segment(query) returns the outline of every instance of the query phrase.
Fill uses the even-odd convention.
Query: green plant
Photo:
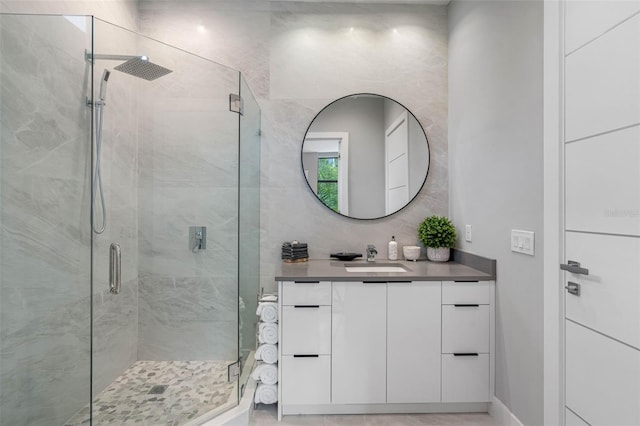
[[[454,246],[456,238],[456,229],[448,218],[434,215],[425,218],[418,228],[418,237],[425,247],[440,248],[450,248]]]

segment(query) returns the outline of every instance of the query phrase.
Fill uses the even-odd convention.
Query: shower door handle
[[[110,292],[113,294],[119,294],[121,287],[121,250],[119,244],[113,242],[110,247],[110,259],[109,276]]]

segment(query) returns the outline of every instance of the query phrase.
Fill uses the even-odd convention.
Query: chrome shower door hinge
[[[241,362],[240,360],[228,366],[228,381],[229,383],[234,382],[239,380],[239,378],[241,370]]]
[[[229,96],[229,107],[230,111],[238,113],[243,116],[243,101],[241,97],[239,95],[231,93]]]

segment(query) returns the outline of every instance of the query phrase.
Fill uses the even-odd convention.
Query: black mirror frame
[[[422,191],[428,178],[431,161],[431,151],[428,138],[423,126],[415,115],[401,103],[387,96],[371,93],[354,93],[334,100],[320,110],[311,121],[306,130],[302,140],[302,144],[300,150],[300,160],[302,175],[311,193],[318,202],[325,208],[333,213],[346,218],[365,221],[370,221],[388,218],[400,212],[409,206],[418,196]],[[309,131],[314,122],[322,112],[335,103],[347,98],[355,96],[374,96],[395,102],[406,110],[418,123],[427,143],[427,149],[429,154],[425,177],[419,189],[413,197],[401,208],[387,215],[370,218],[361,218],[345,215],[334,210],[322,202],[312,188],[304,172],[303,153],[304,142]]]

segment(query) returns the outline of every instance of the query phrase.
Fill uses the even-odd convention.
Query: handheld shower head
[[[106,92],[108,80],[111,72],[109,70],[105,69],[102,76],[100,84],[100,100],[104,102],[104,101],[106,97]]]

